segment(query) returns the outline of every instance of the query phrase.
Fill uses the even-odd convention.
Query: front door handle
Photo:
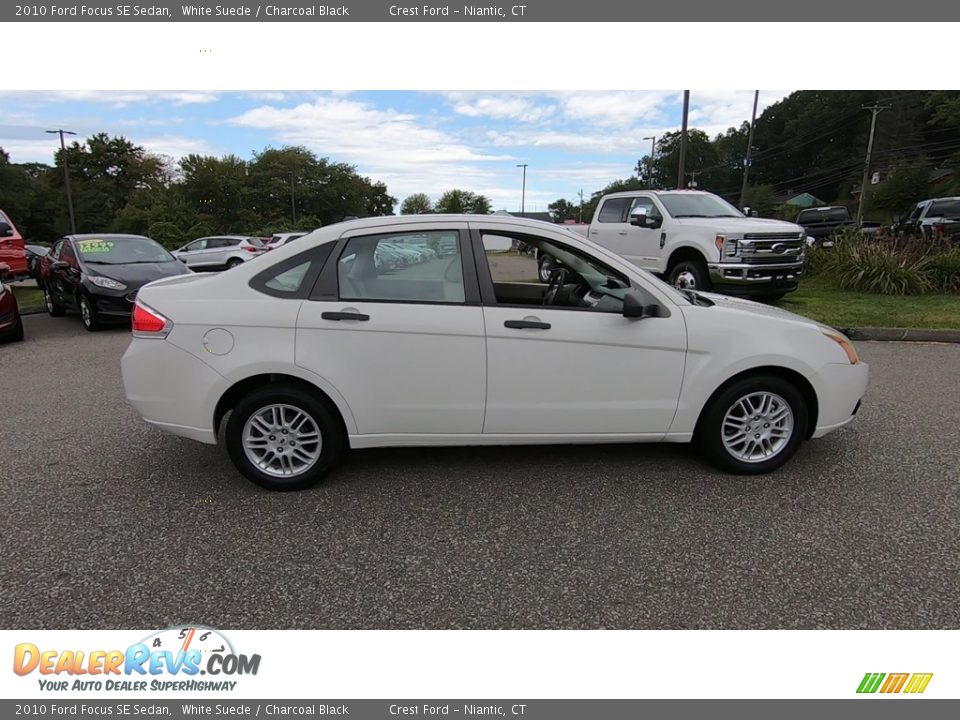
[[[627,231],[623,230],[625,231],[619,231],[618,234],[622,236],[626,236],[628,234]]]
[[[320,317],[325,320],[339,321],[344,320],[367,321],[371,318],[369,315],[357,312],[323,312]]]
[[[551,328],[551,324],[538,321],[524,320],[508,320],[503,323],[505,327],[513,329],[537,329],[546,330]]]

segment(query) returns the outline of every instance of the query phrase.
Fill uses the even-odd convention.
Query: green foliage
[[[558,199],[548,205],[548,209],[552,216],[556,222],[562,222],[567,219],[578,220],[580,216],[580,207],[579,203],[574,203],[564,199]]]
[[[960,248],[954,248],[931,257],[929,268],[932,281],[937,290],[947,293],[960,293]]]
[[[904,210],[919,201],[930,197],[931,189],[929,179],[931,169],[928,163],[921,161],[898,166],[891,172],[883,182],[869,190],[866,207],[870,209],[894,211]]]
[[[400,212],[403,215],[430,214],[433,210],[432,202],[427,194],[423,193],[416,193],[409,196],[403,201]]]
[[[164,221],[152,223],[147,230],[148,236],[160,243],[169,249],[176,249],[195,237],[195,236],[185,234],[180,226],[174,222]]]
[[[777,217],[781,208],[781,204],[777,196],[774,185],[748,185],[743,200],[743,207],[747,207],[758,212],[761,217]],[[794,207],[792,211],[794,218],[797,211]]]
[[[925,259],[913,260],[898,253],[888,245],[864,243],[851,249],[845,262],[837,266],[834,270],[839,286],[843,289],[886,295],[918,295],[924,293],[933,288],[927,268],[929,261]]]
[[[439,213],[447,213],[458,214],[462,213],[483,214],[489,214],[492,208],[488,198],[469,191],[454,189],[444,193],[435,205],[435,211]]]

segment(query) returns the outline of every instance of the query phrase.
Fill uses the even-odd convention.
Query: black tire
[[[226,265],[226,269],[230,269],[234,268],[242,263],[243,261],[237,258],[231,258]]]
[[[805,437],[808,423],[808,409],[801,392],[793,384],[778,376],[764,374],[745,377],[732,383],[714,397],[701,416],[694,439],[701,451],[712,464],[725,471],[743,475],[752,475],[770,472],[782,466],[793,456]],[[724,441],[724,417],[741,399],[754,393],[772,393],[784,401],[791,408],[793,420],[790,432],[777,452],[766,460],[747,461],[739,458],[727,450]],[[748,426],[751,430],[763,428]],[[748,416],[746,422],[753,422]]]
[[[768,303],[773,303],[777,302],[785,297],[787,293],[783,292],[781,293],[774,293],[759,295],[755,296],[755,299],[761,302]]]
[[[22,318],[18,316],[17,323],[13,330],[0,338],[1,339],[7,342],[19,342],[24,340],[24,328]]]
[[[272,384],[254,390],[240,400],[229,415],[224,430],[224,444],[235,467],[248,479],[263,488],[275,491],[289,491],[303,489],[314,485],[341,460],[347,447],[347,441],[342,422],[337,412],[328,401],[300,386],[289,384]],[[314,423],[318,429],[320,437],[319,455],[313,464],[298,474],[282,477],[265,472],[249,458],[244,448],[243,439],[244,430],[249,420],[261,410],[275,403],[290,406],[307,415]]]
[[[670,284],[679,287],[678,283],[682,274],[688,274],[692,276],[693,286],[687,286],[687,289],[702,291],[710,291],[712,287],[705,262],[701,260],[684,260],[679,262],[671,268],[668,274],[668,280]]]
[[[102,329],[103,324],[96,310],[95,304],[86,294],[80,294],[78,301],[82,324],[87,331],[96,332]]]
[[[43,283],[42,287],[44,296],[45,306],[50,316],[59,317],[65,315],[66,308],[63,306],[56,303],[47,283]]]

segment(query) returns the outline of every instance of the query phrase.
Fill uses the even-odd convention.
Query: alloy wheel
[[[272,404],[260,408],[249,416],[242,430],[241,443],[246,458],[257,468],[268,475],[280,478],[291,478],[301,475],[316,464],[321,454],[322,439],[318,423],[310,414],[298,407],[287,404]]]
[[[774,458],[788,446],[794,431],[794,414],[790,405],[780,396],[771,392],[753,392],[742,397],[733,403],[724,416],[721,426],[721,434],[724,447],[731,456],[743,462],[758,463]]]

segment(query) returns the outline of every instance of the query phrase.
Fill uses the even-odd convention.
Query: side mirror
[[[636,293],[629,292],[624,295],[622,314],[625,318],[639,319],[663,316],[663,308],[656,304],[644,305],[640,297]]]
[[[0,221],[0,237],[9,237],[13,235],[13,229],[8,223],[4,221]]]
[[[654,229],[659,228],[662,224],[662,219],[657,217],[649,217],[643,212],[632,214],[629,221],[631,225],[648,229]]]

